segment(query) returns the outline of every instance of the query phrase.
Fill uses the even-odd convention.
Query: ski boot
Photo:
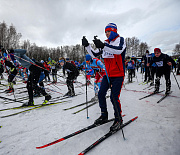
[[[69,90],[64,96],[70,96],[71,94]]]
[[[171,90],[171,86],[166,86],[166,90],[165,94],[170,94]]]
[[[70,95],[71,97],[75,96],[75,93],[73,91]]]
[[[158,93],[159,92],[160,80],[158,77],[155,81],[155,88],[154,93]]]
[[[159,91],[159,86],[157,89],[155,86],[155,89],[153,93],[158,93]]]
[[[108,112],[102,112],[100,117],[99,118],[95,120],[94,124],[98,125],[99,124],[106,123],[104,122],[108,121]]]
[[[150,84],[150,86],[154,86],[154,82],[152,81]]]
[[[23,107],[30,106],[34,106],[34,101],[30,101],[25,103],[21,106]]]
[[[41,104],[45,105],[51,98],[51,95],[47,94],[46,96],[45,94],[45,99],[43,103]]]
[[[121,126],[123,122],[121,118],[120,122],[118,119],[119,118],[115,119],[114,123],[113,124],[110,128],[110,131],[114,131],[118,130]]]
[[[98,100],[98,96],[96,95],[89,101],[93,101],[91,102],[96,101]]]
[[[87,86],[92,85],[91,82],[92,81],[87,80],[87,85],[89,85]]]
[[[4,91],[7,93],[11,93],[14,92],[14,89],[9,87],[9,89]]]
[[[166,90],[165,94],[169,94],[171,89],[171,84],[170,80],[167,80],[166,85]]]

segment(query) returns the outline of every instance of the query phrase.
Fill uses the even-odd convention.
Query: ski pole
[[[178,82],[173,71],[172,72],[173,74],[177,84],[180,91],[180,87]]]
[[[86,107],[87,111],[87,120],[89,118],[88,113],[88,109],[87,96],[87,77],[86,66],[87,68],[86,63],[86,58],[85,47],[82,49],[84,49],[85,59],[85,75],[86,89],[86,105],[87,109]]]

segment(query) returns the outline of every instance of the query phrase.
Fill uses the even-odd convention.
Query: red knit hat
[[[154,51],[154,52],[158,52],[161,53],[161,50],[159,48],[155,48]]]

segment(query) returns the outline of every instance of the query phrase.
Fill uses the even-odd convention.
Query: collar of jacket
[[[117,36],[118,38],[119,36],[120,35],[115,32],[111,31],[111,33],[109,37],[106,41],[109,43],[112,41],[116,40]]]

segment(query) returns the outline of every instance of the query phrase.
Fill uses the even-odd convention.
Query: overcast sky
[[[147,42],[149,46],[151,46],[150,52],[153,52],[153,49],[157,47],[161,48],[164,53],[172,54],[171,53],[176,44],[180,42],[180,0],[0,0],[0,22],[5,21],[10,26],[12,24],[16,27],[17,31],[22,34],[21,40],[25,40],[29,39],[31,43],[35,43],[39,46],[55,47],[60,46],[81,44],[81,40],[84,35],[91,43],[95,34],[102,40],[106,40],[104,29],[107,24],[112,22],[118,25],[118,33],[125,38],[135,36],[142,42]]]

